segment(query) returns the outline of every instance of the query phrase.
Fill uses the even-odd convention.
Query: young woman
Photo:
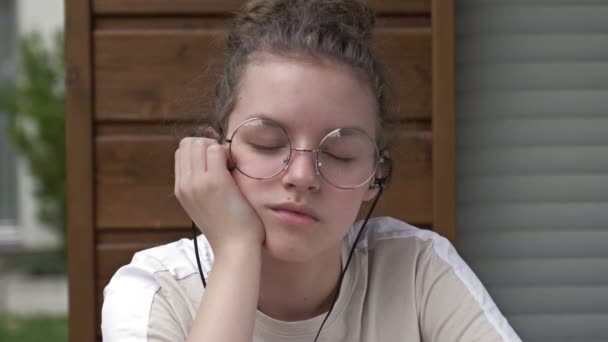
[[[386,183],[390,162],[386,156],[381,133],[385,107],[385,83],[371,48],[372,13],[360,2],[351,0],[250,0],[237,16],[229,36],[225,72],[217,84],[217,124],[207,138],[183,138],[175,155],[175,195],[202,235],[194,240],[184,240],[137,253],[130,264],[120,269],[105,290],[102,326],[104,341],[447,341],[520,341],[476,277],[457,254],[448,241],[432,232],[418,229],[389,217],[354,223],[362,202],[377,199]]]

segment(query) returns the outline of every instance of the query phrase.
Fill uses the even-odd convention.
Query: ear
[[[382,151],[383,160],[381,165],[377,170],[374,178],[371,182],[369,187],[364,195],[363,200],[365,202],[372,200],[378,193],[380,189],[379,185],[374,186],[376,182],[380,181],[382,185],[381,186],[386,189],[386,183],[390,180],[392,173],[392,169],[393,165],[387,150]]]
[[[366,202],[372,200],[378,193],[379,189],[376,187],[372,187],[370,186],[366,191],[363,197],[363,201]]]

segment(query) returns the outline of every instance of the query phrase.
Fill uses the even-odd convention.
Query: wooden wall
[[[70,341],[91,341],[99,337],[100,314],[103,288],[117,268],[128,262],[135,251],[190,236],[189,220],[173,196],[173,154],[178,141],[176,132],[183,126],[208,117],[216,71],[221,62],[223,38],[230,15],[243,2],[234,0],[66,0],[67,133],[68,155],[68,236],[70,287]],[[392,106],[401,110],[390,113],[387,130],[395,164],[393,183],[381,201],[375,215],[391,215],[417,225],[434,229],[453,240],[455,221],[454,179],[453,30],[453,6],[451,1],[411,0],[368,1],[378,14],[378,51],[389,68],[399,103]]]

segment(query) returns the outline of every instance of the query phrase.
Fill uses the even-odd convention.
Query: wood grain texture
[[[170,134],[142,134],[146,126],[133,125],[130,131],[141,133],[132,135],[123,127],[120,134],[115,134],[100,136],[96,139],[96,204],[97,219],[96,226],[98,230],[147,229],[187,228],[190,221],[175,198],[173,192],[173,159],[178,140]],[[427,124],[407,125],[394,125],[387,128],[388,140],[392,142],[392,156],[395,165],[393,183],[379,204],[376,216],[391,215],[415,224],[428,224],[432,222],[432,204],[431,177],[432,173],[431,152],[431,136]],[[112,131],[106,127],[106,133]]]
[[[155,15],[148,15],[144,16],[135,17],[127,16],[103,16],[94,18],[94,30],[98,31],[136,29],[146,30],[155,29],[228,29],[230,22],[230,17],[220,16],[177,16]],[[376,17],[376,26],[387,28],[427,28],[430,32],[431,22],[429,14],[418,14],[420,15],[394,16],[380,16]]]
[[[98,122],[133,121],[158,121],[180,119],[207,119],[212,111],[215,82],[221,72],[224,29],[122,29],[100,30],[95,33],[95,117]],[[431,41],[430,30],[426,28],[387,28],[378,28],[378,40],[377,47],[381,58],[386,64],[394,88],[388,120],[430,119],[431,115]]]
[[[433,174],[433,229],[455,244],[456,232],[456,126],[455,103],[455,73],[454,46],[455,42],[454,11],[454,0],[433,0],[432,4],[433,8],[433,77],[432,81],[433,101]]]
[[[69,341],[92,341],[98,332],[96,323],[99,317],[95,299],[94,236],[93,162],[92,113],[92,105],[93,91],[92,87],[91,24],[91,10],[89,1],[66,0],[66,32],[65,49],[66,81],[66,124],[67,180],[66,184],[67,198],[67,231],[69,290]]]
[[[175,0],[171,1],[163,0],[93,0],[93,7],[96,15],[145,15],[158,14],[185,15],[211,15],[209,14],[219,15],[233,12],[237,10],[243,2],[242,0]],[[430,0],[368,0],[369,6],[379,14],[409,14],[430,13]]]

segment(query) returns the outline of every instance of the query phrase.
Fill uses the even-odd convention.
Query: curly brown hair
[[[239,84],[246,66],[257,57],[266,54],[286,56],[295,55],[329,60],[338,64],[349,66],[363,78],[369,85],[375,97],[377,112],[377,143],[380,150],[384,149],[384,141],[382,131],[384,118],[386,117],[386,92],[387,87],[382,66],[374,54],[372,46],[372,31],[375,25],[375,15],[363,2],[355,0],[250,0],[245,3],[237,13],[227,39],[225,62],[224,69],[216,84],[214,128],[224,137],[229,116],[234,108],[239,89]]]

